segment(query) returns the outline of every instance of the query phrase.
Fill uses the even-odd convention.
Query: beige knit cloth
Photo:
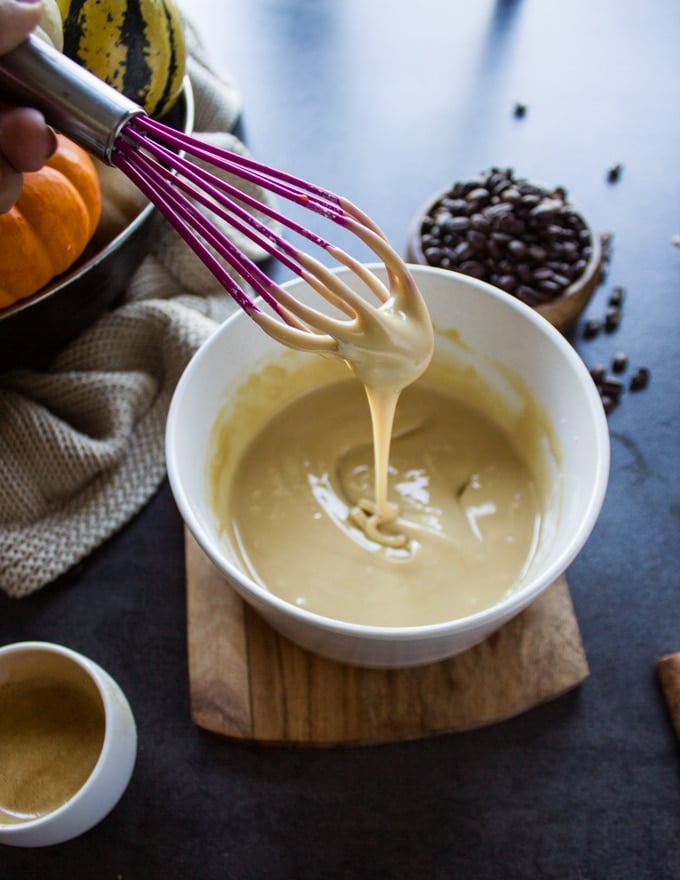
[[[47,584],[82,559],[135,515],[157,490],[165,474],[164,433],[167,411],[176,382],[194,351],[236,306],[172,229],[158,217],[150,253],[136,273],[119,308],[104,315],[56,358],[47,371],[13,370],[0,375],[0,589],[19,598]],[[189,43],[188,71],[195,95],[195,131],[198,136],[242,152],[243,146],[230,132],[239,113],[239,95],[231,83],[204,64],[204,52],[192,28],[187,24]],[[256,260],[264,256],[250,242],[236,241]],[[243,184],[258,197],[267,198],[258,188]]]

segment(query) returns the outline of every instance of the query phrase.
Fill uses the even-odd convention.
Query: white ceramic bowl
[[[0,817],[0,843],[23,847],[38,847],[61,843],[84,833],[105,817],[119,800],[128,785],[136,759],[137,745],[136,725],[128,702],[118,684],[95,662],[66,647],[46,642],[21,642],[0,647],[0,686],[38,676],[76,685],[90,694],[102,707],[104,718],[104,734],[98,760],[85,782],[73,796],[55,809],[36,818],[4,825]],[[2,760],[5,767],[11,763],[11,757],[3,753]]]
[[[343,663],[373,667],[401,667],[433,662],[460,652],[484,639],[527,606],[565,571],[590,536],[604,499],[609,471],[609,434],[601,401],[583,361],[559,332],[529,307],[487,284],[451,271],[412,265],[412,273],[428,305],[435,327],[437,349],[445,356],[466,357],[482,377],[500,393],[513,394],[506,376],[518,376],[552,426],[552,437],[562,454],[549,491],[548,524],[531,565],[512,593],[492,607],[461,619],[434,624],[408,627],[382,627],[353,624],[323,617],[281,600],[244,574],[236,554],[220,539],[211,507],[207,463],[211,455],[211,432],[217,416],[249,375],[281,357],[282,349],[241,312],[228,319],[194,356],[176,388],[167,422],[166,449],[170,484],[183,519],[198,543],[236,591],[279,632],[309,650]],[[305,284],[296,280],[285,286],[301,299],[311,299]]]

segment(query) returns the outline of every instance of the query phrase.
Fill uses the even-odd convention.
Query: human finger
[[[42,0],[0,0],[0,55],[8,52],[20,44],[38,25],[42,16],[43,6]]]
[[[0,115],[0,152],[6,161],[18,171],[37,171],[57,149],[57,140],[54,131],[47,125],[41,113],[35,109],[22,107],[3,111]]]

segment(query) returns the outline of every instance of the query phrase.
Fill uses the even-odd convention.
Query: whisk
[[[387,311],[423,309],[417,290],[406,268],[373,221],[349,201],[320,187],[236,153],[201,142],[149,117],[142,108],[42,41],[30,36],[25,43],[0,59],[0,96],[41,109],[48,122],[105,162],[120,169],[160,211],[240,307],[270,335],[293,348],[345,357],[356,341],[357,327],[379,329]],[[387,285],[350,254],[187,157],[201,160],[235,178],[249,181],[278,196],[313,212],[352,232],[383,262],[387,271]],[[271,279],[255,262],[245,256],[202,209],[223,220],[305,281],[342,315],[338,317],[304,304]],[[262,222],[256,215],[268,217],[324,251],[340,264],[350,269],[376,298],[377,304],[366,299],[320,262]]]

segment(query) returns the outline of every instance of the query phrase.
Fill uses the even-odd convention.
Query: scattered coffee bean
[[[614,357],[612,361],[612,368],[613,372],[618,373],[624,372],[627,367],[628,363],[627,355],[623,352],[618,352]]]
[[[589,368],[589,372],[597,388],[606,414],[608,415],[618,406],[625,389],[624,381],[617,377],[626,371],[629,361],[628,356],[623,352],[617,352],[613,357],[611,363],[612,376],[608,375],[606,365],[599,363]],[[607,318],[606,329],[612,329],[612,321],[618,326],[621,316],[621,307],[624,296],[624,289],[616,286],[612,291],[607,312]],[[639,391],[647,387],[651,377],[651,373],[648,367],[640,367],[634,372],[628,383],[628,389],[634,392]],[[586,322],[583,334],[585,338],[596,334],[593,328],[602,326],[597,318],[593,318]]]
[[[605,316],[605,330],[608,332],[612,332],[618,328],[621,320],[621,308],[618,306],[610,306],[607,310]]]
[[[593,338],[599,334],[602,328],[602,322],[597,318],[591,318],[586,321],[583,332],[584,338]]]
[[[625,292],[624,288],[620,286],[615,286],[612,290],[608,301],[610,305],[615,306],[621,306],[623,302],[625,296]]]
[[[631,391],[638,391],[647,387],[651,377],[651,371],[646,367],[641,367],[636,370],[630,380],[629,387]]]
[[[514,116],[517,118],[522,118],[526,115],[528,107],[523,103],[517,102],[514,107]]]
[[[609,415],[615,408],[619,401],[605,394],[601,394],[601,400],[606,414]]]
[[[620,164],[615,164],[609,168],[607,174],[607,178],[608,182],[612,183],[617,182],[620,178],[624,167]]]
[[[600,239],[602,259],[600,274],[600,284],[605,282],[611,260],[612,248],[612,241],[613,237],[610,232],[605,232],[600,234]]]
[[[604,380],[606,376],[606,368],[604,364],[598,364],[591,367],[589,372],[592,378],[596,385],[600,386]]]
[[[621,380],[611,377],[606,377],[600,384],[600,388],[602,396],[606,396],[618,402],[624,390],[624,384]]]
[[[592,252],[591,234],[583,219],[568,202],[565,187],[549,190],[515,176],[512,169],[492,168],[470,180],[456,182],[428,211],[421,224],[420,243],[426,262],[431,265],[448,267],[492,283],[533,305],[550,301],[564,293],[585,271]]]

